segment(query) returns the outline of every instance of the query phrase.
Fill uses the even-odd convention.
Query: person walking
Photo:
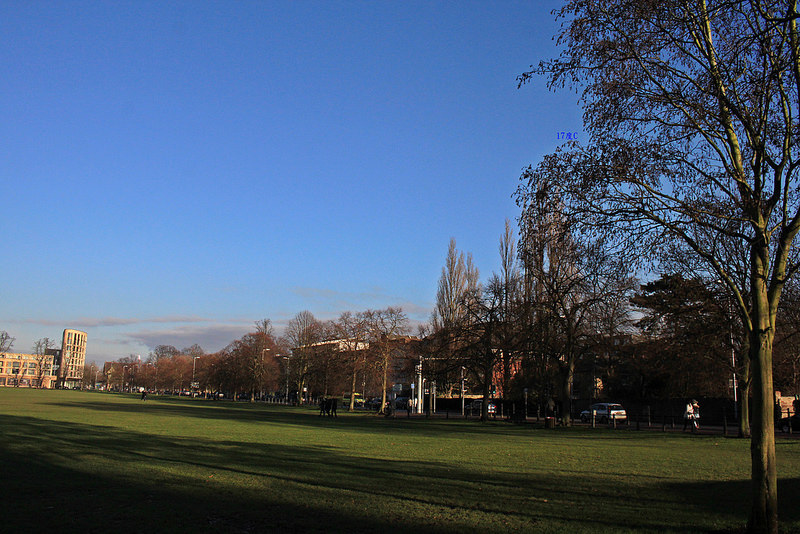
[[[696,402],[695,400],[691,400],[686,404],[684,415],[684,419],[683,432],[685,432],[688,425],[691,425],[692,431],[694,431],[694,405]]]
[[[684,415],[684,423],[683,432],[689,424],[693,433],[699,430],[700,409],[699,404],[696,400],[693,399],[687,403]]]

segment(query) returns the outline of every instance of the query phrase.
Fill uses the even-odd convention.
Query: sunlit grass
[[[462,420],[388,419],[372,415],[340,413],[339,419],[320,418],[313,409],[255,404],[151,397],[144,403],[135,396],[98,393],[0,388],[0,446],[5,497],[0,508],[3,528],[14,533],[32,525],[58,531],[108,531],[329,532],[724,532],[741,528],[746,520],[749,496],[749,445],[747,441],[689,434],[582,428],[553,430],[495,422],[483,425]],[[795,501],[800,492],[800,440],[779,440],[782,529],[800,532],[800,513]]]

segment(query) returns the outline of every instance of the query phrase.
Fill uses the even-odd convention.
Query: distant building
[[[47,354],[41,355],[14,353],[1,353],[0,358],[0,386],[19,387],[38,387],[49,388],[53,387],[55,380],[52,366],[53,356]]]
[[[58,361],[58,377],[59,387],[70,389],[80,387],[82,381],[85,362],[87,333],[81,331],[69,329],[65,329],[62,338],[62,345],[60,357]]]
[[[28,387],[51,388],[56,387],[75,388],[80,387],[82,379],[85,361],[87,333],[81,331],[69,329],[64,329],[61,349],[46,349],[44,354],[0,353],[0,386],[11,387]]]

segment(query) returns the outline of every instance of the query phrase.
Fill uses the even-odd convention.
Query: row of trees
[[[102,371],[105,376],[106,386],[110,389],[127,390],[142,387],[150,390],[167,391],[181,391],[190,389],[196,367],[196,359],[205,356],[205,352],[198,344],[181,350],[169,345],[158,345],[143,362],[140,355],[131,354],[107,365]],[[96,370],[89,365],[84,370],[84,386],[97,377]]]
[[[251,400],[268,395],[304,402],[317,397],[357,392],[363,395],[372,394],[382,395],[381,407],[386,404],[388,391],[396,376],[406,372],[410,359],[419,357],[405,337],[409,330],[408,318],[401,308],[389,307],[385,309],[342,313],[337,320],[319,321],[311,312],[303,311],[290,320],[283,336],[276,336],[270,320],[266,319],[256,322],[254,331],[233,342],[219,352],[207,354],[197,345],[181,350],[161,344],[142,362],[140,357],[133,355],[119,359],[106,369],[109,387],[121,389],[142,387],[162,391],[182,391],[197,389],[225,393],[236,398],[245,395]],[[350,409],[354,408],[356,396],[350,395]]]
[[[744,387],[749,388],[751,423],[752,503],[748,531],[778,533],[777,471],[773,415],[774,359],[792,279],[800,266],[795,240],[800,228],[800,203],[798,118],[800,114],[800,38],[796,0],[567,0],[557,14],[563,22],[557,41],[563,49],[559,57],[542,62],[518,78],[521,85],[543,75],[552,89],[567,86],[581,93],[587,144],[568,143],[523,175],[522,205],[527,212],[543,200],[554,205],[570,237],[585,248],[600,244],[604,255],[623,263],[662,272],[689,273],[722,294],[733,336],[746,363]]]
[[[516,244],[508,222],[500,243],[501,270],[482,284],[469,255],[459,251],[452,239],[440,281],[430,334],[422,345],[428,375],[445,393],[461,387],[464,373],[468,391],[489,397],[492,390],[507,400],[522,400],[527,390],[544,408],[549,398],[556,398],[562,424],[569,425],[577,409],[571,405],[575,399],[656,400],[699,396],[740,399],[739,435],[750,436],[748,412],[749,362],[741,326],[736,324],[729,298],[717,280],[673,274],[640,285],[618,259],[604,253],[599,243],[581,243],[568,232],[551,207],[542,202],[534,209],[524,206],[521,244]],[[787,310],[775,347],[776,385],[784,391],[800,391],[797,370],[800,358],[797,348],[799,323],[793,319],[800,304],[791,290],[782,304]],[[522,188],[518,194],[523,199],[528,191]],[[733,393],[734,375],[739,392]]]

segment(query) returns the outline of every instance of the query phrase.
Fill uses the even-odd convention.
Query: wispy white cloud
[[[88,332],[87,359],[98,362],[110,361],[131,353],[145,353],[159,345],[173,345],[180,349],[197,343],[208,352],[215,352],[254,329],[254,321],[237,318],[223,319],[214,319],[190,315],[163,316],[132,318],[114,317],[80,318],[63,321],[45,319],[39,320],[12,320],[3,322],[17,324],[15,331],[20,331],[18,346],[23,347],[30,345],[34,340],[42,336],[42,328],[49,330],[48,335],[56,335],[51,329],[76,328]]]
[[[52,329],[75,328],[89,332],[88,357],[99,362],[112,360],[131,353],[144,353],[160,345],[173,345],[179,349],[197,344],[208,352],[218,351],[233,341],[254,330],[254,319],[241,317],[213,318],[191,315],[166,315],[147,317],[83,317],[66,320],[36,319],[11,319],[3,322],[16,324],[15,334],[19,339],[18,346],[26,347],[43,334],[41,328]],[[310,310],[320,319],[335,319],[342,311],[356,311],[394,306],[401,307],[409,316],[409,323],[412,333],[416,333],[418,325],[427,322],[430,312],[430,307],[392,297],[378,288],[365,292],[343,292],[330,289],[300,287],[292,290],[305,301],[304,309]],[[282,335],[294,312],[271,316],[276,335]],[[52,330],[46,335],[56,335]]]
[[[416,317],[421,320],[426,320],[429,318],[432,311],[432,306],[427,304],[426,305],[422,305],[408,301],[402,302],[398,305],[411,317]]]
[[[125,334],[126,337],[152,349],[159,345],[171,345],[181,349],[195,344],[199,345],[208,352],[214,352],[223,348],[233,341],[254,330],[253,326],[239,323],[220,323],[200,326],[196,325],[183,325],[170,328],[141,330]]]
[[[66,321],[61,320],[39,319],[19,319],[7,321],[10,323],[23,324],[32,324],[46,326],[54,326],[66,328],[84,328],[115,327],[149,323],[156,324],[191,323],[199,323],[212,321],[211,319],[194,316],[162,316],[160,317],[130,318],[113,317],[91,318],[79,318]]]

